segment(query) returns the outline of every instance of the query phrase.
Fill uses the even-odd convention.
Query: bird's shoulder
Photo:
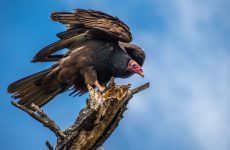
[[[117,48],[118,46],[114,42],[96,39],[94,40],[90,40],[83,42],[79,45],[76,47],[74,47],[68,52],[64,58],[60,60],[60,64],[65,66],[69,66],[74,65],[79,67],[83,67],[87,65],[92,65],[98,67],[104,67],[109,64],[109,63],[114,52]]]

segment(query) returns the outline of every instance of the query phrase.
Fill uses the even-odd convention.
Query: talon
[[[92,88],[88,83],[87,86],[88,91],[92,90]]]
[[[101,86],[98,81],[97,79],[94,83],[95,86],[98,87],[99,91],[102,92],[106,89],[105,86]]]
[[[110,88],[115,85],[114,77],[113,76],[109,82],[108,86],[106,87]]]
[[[89,95],[92,96],[93,94],[93,88],[88,84],[87,83],[87,88],[89,92]]]
[[[105,86],[100,86],[99,89],[100,92],[106,91],[104,90],[106,89]]]

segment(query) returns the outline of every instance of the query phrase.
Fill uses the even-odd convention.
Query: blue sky
[[[146,76],[143,80],[139,76],[134,76],[126,80],[117,79],[118,83],[131,83],[134,87],[150,80],[151,86],[148,90],[136,95],[131,101],[123,119],[117,129],[103,146],[107,150],[138,150],[142,149],[173,150],[230,150],[230,144],[230,46],[229,42],[230,28],[229,12],[230,2],[226,0],[167,0],[163,1],[157,0],[125,0],[99,0],[65,0],[49,1],[41,0],[37,1],[27,0],[1,0],[0,11],[0,22],[1,32],[0,37],[1,67],[0,90],[1,99],[0,104],[0,131],[1,135],[0,140],[1,149],[10,150],[40,150],[46,148],[44,143],[47,138],[55,145],[55,137],[50,131],[21,111],[11,105],[10,95],[6,91],[7,85],[16,80],[49,67],[50,63],[39,63],[35,64],[29,63],[36,52],[43,47],[57,40],[55,34],[64,30],[63,26],[50,20],[50,13],[56,11],[71,11],[76,8],[89,8],[104,11],[120,18],[130,26],[134,38],[134,42],[145,49],[147,57],[144,67]],[[80,109],[84,107],[86,96],[73,98],[66,96],[69,94],[62,94],[45,106],[44,110],[65,130],[74,120]]]

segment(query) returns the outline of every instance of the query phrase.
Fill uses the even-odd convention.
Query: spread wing
[[[60,38],[60,40],[47,46],[39,51],[35,56],[32,61],[33,62],[44,62],[53,61],[57,61],[66,56],[64,55],[51,55],[54,54],[56,52],[65,48],[72,49],[70,48],[76,47],[81,43],[89,39],[90,39],[92,34],[90,32],[91,30],[84,31],[82,28],[82,32],[81,32],[74,30],[74,32],[59,33],[58,35]]]
[[[114,17],[100,11],[90,10],[78,9],[74,11],[76,12],[71,13],[67,12],[56,12],[51,15],[52,20],[60,22],[67,25],[71,31],[71,29],[73,29],[80,28],[78,27],[83,27],[91,29],[96,29],[102,31],[109,36],[115,40],[121,41],[126,43],[131,42],[132,38],[132,36],[129,27],[123,22],[116,17]]]
[[[133,39],[129,28],[127,25],[117,18],[109,15],[102,12],[93,10],[89,10],[77,9],[74,13],[66,12],[56,12],[51,15],[52,20],[57,21],[66,25],[67,25],[68,29],[67,31],[62,32],[56,35],[60,38],[60,40],[44,48],[37,53],[32,61],[33,62],[38,62],[57,61],[64,57],[64,55],[51,55],[54,53],[62,49],[67,48],[72,49],[73,47],[76,48],[78,44],[90,39],[95,38],[99,38],[110,39],[116,41],[129,42]]]

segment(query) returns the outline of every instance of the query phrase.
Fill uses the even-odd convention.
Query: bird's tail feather
[[[25,107],[30,108],[31,104],[33,103],[38,106],[41,107],[51,100],[54,97],[62,90],[59,85],[61,84],[56,81],[53,81],[52,84],[52,90],[47,89],[46,85],[44,85],[42,84],[42,80],[50,73],[51,69],[48,69],[32,75],[24,78],[13,83],[9,85],[8,90],[8,92],[13,94],[12,98],[13,97],[15,99],[19,99],[18,103],[25,106]]]

